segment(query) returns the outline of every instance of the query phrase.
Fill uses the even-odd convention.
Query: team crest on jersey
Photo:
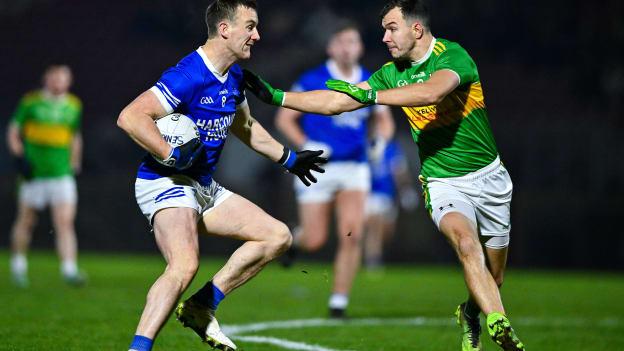
[[[397,87],[402,87],[407,85],[410,83],[406,80],[399,80],[397,83]]]
[[[212,97],[202,97],[200,100],[200,104],[204,105],[207,104],[212,104],[214,103],[214,99],[213,101]]]

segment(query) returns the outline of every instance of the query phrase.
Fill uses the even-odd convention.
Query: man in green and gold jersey
[[[509,241],[512,186],[511,180],[500,159],[488,120],[480,78],[474,61],[460,45],[451,41],[434,37],[430,31],[428,10],[421,0],[390,0],[382,11],[383,39],[393,59],[364,82],[354,85],[340,80],[328,80],[325,85],[335,91],[284,92],[271,86],[253,73],[246,71],[246,86],[264,102],[306,112],[333,115],[375,104],[401,106],[408,118],[414,142],[418,145],[422,167],[420,177],[424,190],[426,205],[437,227],[445,236],[456,252],[464,270],[465,281],[469,292],[468,299],[456,309],[457,322],[462,328],[462,350],[481,350],[479,316],[482,311],[487,318],[487,328],[492,339],[505,350],[526,350],[512,329],[501,301],[499,288],[502,284]]]
[[[43,78],[43,89],[26,94],[19,103],[8,129],[7,138],[9,150],[16,160],[20,172],[17,217],[12,228],[11,247],[12,251],[11,266],[13,280],[19,286],[26,287],[28,283],[26,256],[31,239],[33,228],[37,221],[37,212],[49,206],[56,237],[56,247],[61,260],[61,273],[66,282],[72,285],[82,285],[85,281],[85,276],[77,269],[77,241],[74,227],[77,199],[77,193],[74,174],[80,170],[82,147],[82,140],[79,130],[82,107],[79,99],[68,92],[72,81],[72,74],[70,68],[64,65],[54,65],[47,69]]]

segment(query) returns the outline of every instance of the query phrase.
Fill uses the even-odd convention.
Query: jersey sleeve
[[[19,127],[23,125],[27,118],[28,114],[28,96],[24,96],[20,101],[12,117],[11,122]]]
[[[435,64],[435,71],[440,70],[447,69],[456,73],[460,80],[460,85],[465,83],[478,81],[478,76],[475,63],[466,51],[460,47],[451,48],[441,53]]]
[[[181,104],[188,103],[192,97],[193,89],[193,82],[190,76],[182,70],[178,68],[173,68],[166,71],[157,82],[150,90],[155,94],[162,105],[168,113],[172,113]]]
[[[368,78],[367,82],[372,89],[379,90],[383,90],[391,88],[387,82],[387,67],[394,63],[388,63],[374,73]]]

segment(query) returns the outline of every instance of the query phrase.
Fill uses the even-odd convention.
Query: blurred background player
[[[366,210],[366,221],[364,241],[364,264],[367,269],[377,269],[383,265],[383,249],[388,240],[394,235],[398,213],[398,206],[407,211],[415,210],[419,202],[419,194],[414,188],[406,158],[397,139],[392,139],[382,150],[378,150],[377,142],[372,144],[369,153],[369,160],[372,180],[371,191],[367,199]]]
[[[321,149],[330,162],[325,166],[326,173],[318,176],[318,183],[308,188],[296,181],[295,188],[299,211],[300,226],[294,230],[293,249],[286,255],[284,263],[289,266],[298,250],[309,252],[318,251],[327,240],[333,208],[336,214],[338,243],[334,264],[334,278],[332,292],[329,301],[330,317],[343,317],[348,304],[350,290],[362,258],[362,238],[365,216],[364,211],[366,198],[370,188],[370,172],[367,162],[367,126],[369,117],[373,115],[375,122],[375,135],[380,147],[394,134],[394,124],[388,107],[376,107],[362,109],[330,118],[315,114],[303,114],[298,111],[282,108],[277,113],[276,126],[294,146],[300,149]],[[370,74],[358,62],[364,50],[359,31],[354,23],[344,20],[339,22],[330,37],[326,49],[329,59],[321,65],[304,73],[294,85],[293,91],[323,89],[325,81],[332,78],[358,83],[369,78]]]
[[[67,65],[54,65],[47,68],[43,77],[43,89],[25,94],[20,102],[8,128],[7,139],[9,150],[15,159],[21,176],[18,182],[18,201],[17,217],[12,227],[11,240],[12,254],[10,264],[13,281],[19,286],[28,286],[28,275],[27,252],[38,217],[38,212],[49,206],[56,239],[56,247],[61,263],[61,274],[65,281],[72,285],[83,285],[86,276],[77,269],[77,241],[74,225],[77,201],[77,192],[74,174],[80,172],[82,149],[82,138],[79,130],[82,108],[80,100],[68,91],[72,83],[72,72]]]
[[[205,15],[208,37],[205,43],[163,74],[154,86],[140,95],[121,112],[117,123],[130,137],[148,152],[138,170],[135,189],[137,203],[152,226],[156,242],[167,263],[166,269],[150,288],[145,306],[130,347],[131,351],[149,351],[179,298],[192,281],[199,267],[199,233],[245,241],[230,257],[222,268],[200,290],[178,305],[175,311],[178,320],[214,348],[225,351],[236,350],[236,345],[221,331],[215,316],[218,305],[229,293],[251,279],[269,262],[289,248],[292,239],[288,227],[248,200],[219,185],[213,177],[228,135],[232,133],[251,149],[283,166],[307,185],[316,181],[310,170],[323,171],[317,164],[323,162],[320,151],[293,152],[276,141],[251,115],[244,92],[242,70],[235,62],[251,58],[251,47],[259,40],[256,0],[217,0],[208,5]],[[153,121],[175,111],[189,116],[199,128],[200,138],[173,148],[164,139]],[[161,159],[172,167],[157,162],[154,157]]]

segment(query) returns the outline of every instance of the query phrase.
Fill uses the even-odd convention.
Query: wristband
[[[290,169],[295,163],[297,157],[295,152],[284,146],[284,152],[282,156],[278,161],[278,163],[279,163],[287,169]]]
[[[272,104],[276,106],[283,106],[285,99],[285,92],[279,89],[275,89],[275,90],[272,97]]]

